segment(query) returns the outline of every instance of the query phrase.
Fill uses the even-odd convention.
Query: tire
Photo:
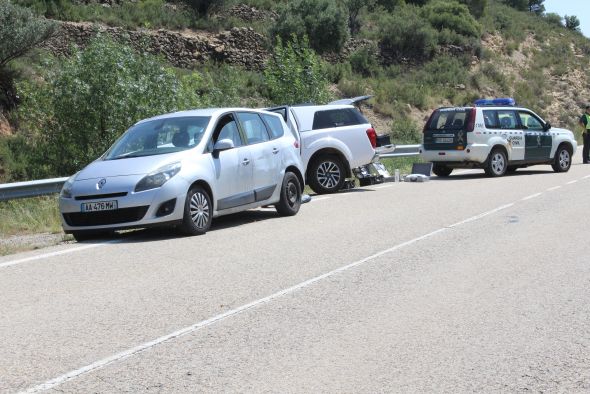
[[[297,214],[300,208],[302,194],[300,182],[295,174],[291,172],[286,172],[281,188],[280,201],[274,206],[280,216],[293,216]]]
[[[213,209],[210,196],[206,190],[200,186],[195,186],[189,190],[185,203],[183,221],[180,228],[183,233],[187,235],[203,235],[208,231],[211,225]]]
[[[554,171],[559,173],[560,172],[565,172],[569,171],[572,162],[570,150],[566,146],[562,145],[557,150],[555,154],[555,158],[553,163],[551,164]]]
[[[499,177],[505,175],[508,168],[508,163],[506,154],[503,150],[499,149],[494,149],[490,154],[486,163],[485,170],[486,175],[492,177]]]
[[[433,167],[432,169],[433,173],[439,177],[449,177],[453,170],[454,169],[440,163],[433,163]]]
[[[314,160],[309,170],[309,186],[316,194],[327,194],[337,192],[343,187],[346,176],[346,171],[344,165],[339,157],[332,155],[326,155]]]

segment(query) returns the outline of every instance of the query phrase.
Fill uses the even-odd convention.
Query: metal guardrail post
[[[63,185],[68,178],[64,177],[65,178],[56,178],[41,180],[37,180],[25,182],[21,182],[4,184],[0,184],[0,201],[6,201],[12,199],[24,198],[59,193]]]

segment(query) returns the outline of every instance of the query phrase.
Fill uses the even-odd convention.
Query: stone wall
[[[242,66],[251,70],[258,70],[262,69],[269,55],[264,45],[265,37],[250,28],[236,28],[216,34],[206,32],[198,33],[184,33],[165,30],[126,30],[122,28],[84,23],[62,22],[56,35],[43,45],[54,54],[67,56],[70,52],[73,45],[83,49],[89,41],[99,33],[108,35],[117,41],[129,44],[138,49],[145,48],[151,53],[161,55],[169,62],[175,66],[189,69],[211,60]]]

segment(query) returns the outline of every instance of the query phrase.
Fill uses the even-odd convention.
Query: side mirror
[[[545,123],[543,128],[545,132],[546,131],[547,131],[551,129],[552,127],[550,123],[548,122],[546,123]]]
[[[230,139],[220,139],[222,140],[218,140],[214,146],[213,151],[213,156],[217,158],[218,157],[220,152],[223,151],[227,150],[232,149],[235,147],[233,141]]]

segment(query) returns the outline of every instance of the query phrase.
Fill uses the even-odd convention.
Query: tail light
[[[476,113],[476,109],[474,108],[472,108],[469,114],[469,117],[466,128],[466,132],[473,132],[475,127]]]
[[[377,144],[377,136],[376,131],[372,128],[370,128],[366,130],[367,136],[369,139],[372,146],[372,148],[376,148]]]

